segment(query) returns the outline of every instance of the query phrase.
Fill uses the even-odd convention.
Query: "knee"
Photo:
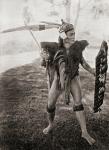
[[[74,106],[77,106],[82,105],[82,98],[81,94],[79,94],[73,97],[74,102]]]
[[[52,113],[55,112],[55,106],[56,104],[54,100],[52,99],[51,101],[49,98],[48,103],[46,108],[48,113]]]

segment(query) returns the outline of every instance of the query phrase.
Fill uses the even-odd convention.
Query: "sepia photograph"
[[[109,150],[109,66],[109,56],[108,52],[109,42],[109,0],[0,0],[0,150]]]

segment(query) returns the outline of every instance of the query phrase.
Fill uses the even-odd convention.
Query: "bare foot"
[[[54,126],[48,125],[48,127],[43,130],[43,133],[46,135],[50,133],[52,131],[53,127]]]
[[[96,142],[95,141],[88,133],[82,133],[82,138],[86,139],[89,144],[92,145]]]

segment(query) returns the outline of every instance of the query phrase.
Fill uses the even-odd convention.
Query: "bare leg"
[[[76,116],[81,128],[82,133],[82,137],[86,139],[89,144],[91,145],[95,143],[95,141],[89,134],[87,130],[85,117],[84,110],[78,110],[80,111],[76,111]],[[74,105],[77,106],[82,104],[82,100],[81,102],[82,98],[81,91],[79,78],[77,77],[75,77],[71,82],[71,93],[73,97],[74,101]]]
[[[49,124],[43,131],[44,134],[48,134],[53,128],[53,123],[55,115],[55,105],[58,97],[60,93],[60,92],[57,88],[57,83],[58,85],[57,78],[57,74],[55,73],[54,79],[51,87],[49,91],[48,102],[48,106],[47,104],[48,109],[48,113],[47,111],[48,117],[48,122]]]
[[[48,125],[43,131],[44,134],[48,134],[52,131],[53,127],[53,123],[55,115],[55,112],[51,113],[48,113],[48,122],[49,124]]]
[[[64,90],[64,86],[65,78],[65,63],[64,62],[62,63],[61,64],[59,67],[60,80],[61,85],[61,89]]]

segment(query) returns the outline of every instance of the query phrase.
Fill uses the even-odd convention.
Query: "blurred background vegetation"
[[[91,47],[96,47],[100,46],[102,40],[109,40],[109,7],[109,1],[107,0],[39,0],[10,0],[12,1],[4,0],[0,0],[0,31],[5,30],[3,29],[11,28],[24,25],[24,21],[25,19],[28,24],[39,24],[41,20],[42,21],[49,21],[59,23],[61,23],[61,19],[63,19],[74,24],[76,32],[76,39],[80,40],[81,39],[87,39],[89,42]],[[13,54],[23,52],[34,51],[38,51],[38,46],[37,48],[29,32],[27,31],[22,31],[20,32],[16,32],[4,34],[0,35],[0,53],[1,55],[8,54]],[[57,41],[58,37],[58,30],[56,29],[50,29],[52,30],[48,30],[39,32],[34,32],[34,34],[39,42],[42,41]]]

